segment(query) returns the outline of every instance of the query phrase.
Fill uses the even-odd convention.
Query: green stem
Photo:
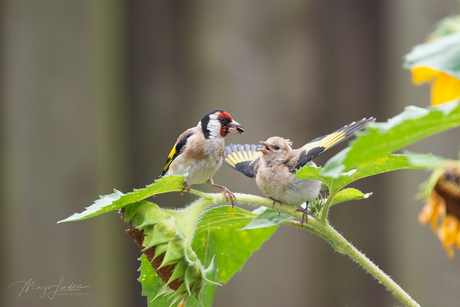
[[[338,192],[335,192],[328,195],[327,200],[320,213],[320,218],[323,223],[326,223],[327,221],[327,217],[329,208],[332,202],[332,201],[337,193]]]
[[[334,191],[336,192],[329,191],[329,195],[327,198],[326,202],[320,212],[319,217],[323,223],[327,223],[327,215],[329,212],[329,207],[330,207],[335,196],[341,190]]]
[[[372,275],[391,292],[398,299],[407,306],[420,306],[417,302],[410,297],[407,293],[375,264],[351,244],[328,223],[326,217],[328,208],[324,208],[320,220],[309,216],[307,224],[302,225],[296,221],[289,221],[286,224],[301,228],[312,232],[330,242],[336,251],[347,255]],[[273,208],[273,201],[257,196],[239,193],[235,193],[236,198],[236,202],[264,206],[269,208]],[[300,221],[302,217],[302,212],[295,211],[295,208],[291,206],[275,204],[274,209],[288,214]],[[191,193],[204,197],[210,201],[212,200],[217,203],[227,202],[222,194],[211,194],[190,190]],[[329,208],[330,202],[327,203]]]
[[[283,222],[283,224],[303,229],[303,230],[307,230],[330,242],[332,244],[327,236],[315,228],[307,224],[302,225],[299,221],[295,220],[289,220],[291,221]]]
[[[219,197],[216,197],[222,194],[212,193],[207,193],[194,189],[190,189],[189,193],[203,198],[209,200],[214,200]],[[214,201],[217,202],[219,201]]]

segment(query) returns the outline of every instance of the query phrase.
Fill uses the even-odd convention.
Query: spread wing
[[[225,149],[224,159],[225,163],[238,171],[251,178],[255,177],[258,169],[260,152],[258,150],[264,146],[260,145],[239,145],[231,144],[230,146],[226,146]]]
[[[171,164],[183,151],[186,147],[188,139],[195,133],[189,129],[179,136],[179,137],[171,151],[168,157],[161,176],[165,175],[169,168]]]
[[[374,122],[375,118],[372,117],[368,118],[364,118],[356,122],[353,122],[337,130],[330,134],[316,138],[297,150],[301,152],[296,154],[297,159],[293,160],[290,166],[294,169],[298,169],[306,165],[310,161],[329,149],[343,141],[348,139],[354,135],[358,131],[362,130],[368,122]]]

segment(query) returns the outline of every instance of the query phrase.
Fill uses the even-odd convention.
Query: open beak
[[[259,148],[261,149],[257,150],[263,153],[266,153],[271,150],[270,148],[271,144],[264,141],[262,141],[258,142],[264,146],[264,148]]]
[[[242,134],[244,133],[244,129],[242,125],[241,125],[237,122],[234,120],[232,120],[228,125],[228,130],[229,132]]]

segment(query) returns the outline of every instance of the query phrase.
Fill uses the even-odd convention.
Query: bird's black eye
[[[220,117],[219,120],[222,125],[228,125],[230,121],[226,118],[224,117]]]
[[[279,146],[275,146],[274,148],[275,150],[279,150],[281,148]]]

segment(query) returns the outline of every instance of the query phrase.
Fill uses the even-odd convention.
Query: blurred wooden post
[[[1,97],[3,104],[1,116],[2,128],[1,202],[2,248],[0,300],[2,306],[127,306],[130,290],[125,262],[127,246],[122,225],[116,213],[82,222],[55,224],[60,220],[89,206],[101,194],[111,193],[114,187],[123,190],[126,185],[125,157],[127,153],[124,106],[125,99],[123,74],[124,38],[124,9],[122,1],[14,1],[4,0],[1,13],[2,49]],[[76,296],[56,296],[53,300],[39,297],[39,291],[29,291],[18,297],[19,287],[7,287],[12,283],[31,279],[35,286],[55,285],[64,277],[64,285],[75,284],[88,285],[88,295]]]

